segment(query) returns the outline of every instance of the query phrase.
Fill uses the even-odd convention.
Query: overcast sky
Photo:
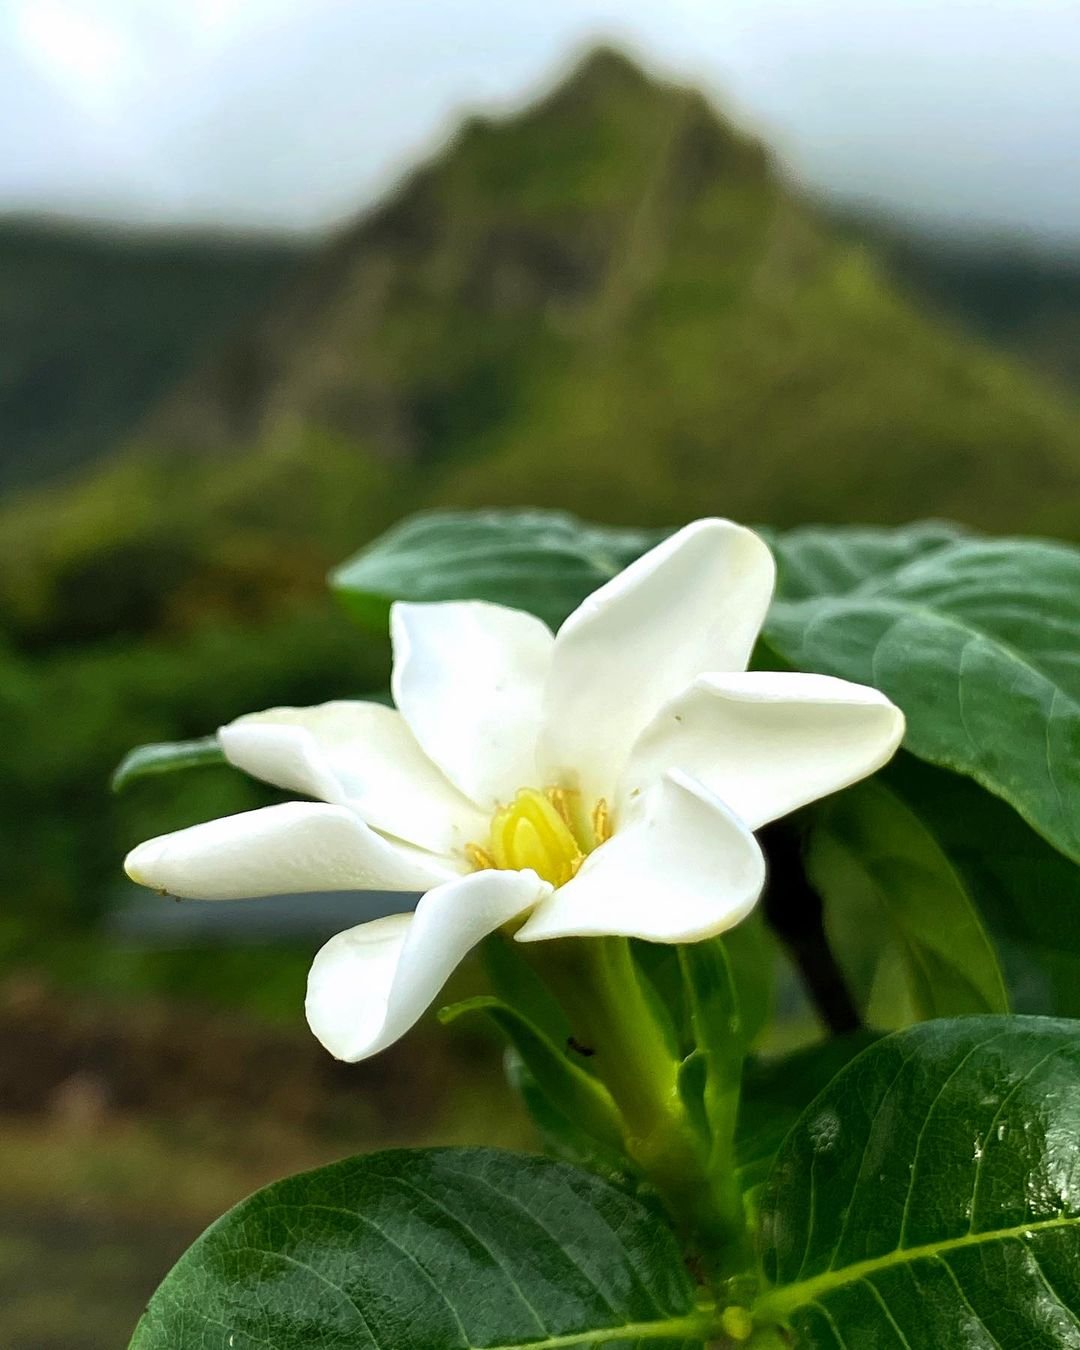
[[[512,106],[546,85],[592,38],[615,37],[662,69],[706,85],[719,103],[765,133],[794,173],[812,185],[943,223],[976,224],[1080,241],[1080,0],[595,0],[0,0],[0,208],[80,212],[138,221],[310,227],[344,216],[365,203],[404,167],[439,144],[462,109]]]

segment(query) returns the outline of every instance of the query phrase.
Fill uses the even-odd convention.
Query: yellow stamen
[[[606,801],[600,799],[589,817],[583,809],[579,792],[561,787],[551,787],[542,792],[531,788],[521,789],[510,805],[501,807],[493,814],[488,845],[466,844],[465,857],[475,871],[491,868],[513,870],[531,869],[555,886],[564,885],[576,875],[587,854],[610,837],[612,829]]]
[[[545,790],[545,795],[569,828],[573,830],[574,823],[571,811],[571,798],[578,798],[579,794],[569,789],[558,787],[550,787]]]
[[[496,866],[495,860],[487,850],[473,843],[467,843],[464,850],[466,857],[475,871],[484,870],[494,870]]]

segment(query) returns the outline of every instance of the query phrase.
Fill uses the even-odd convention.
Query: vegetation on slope
[[[69,471],[112,449],[168,390],[284,284],[306,256],[304,246],[284,238],[117,233],[53,221],[0,218],[0,490],[36,483]]]

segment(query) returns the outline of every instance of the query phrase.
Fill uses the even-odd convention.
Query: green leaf
[[[1080,1025],[1043,1018],[974,1017],[920,1024],[884,1039],[853,1060],[803,1114],[778,1155],[761,1203],[765,1274],[773,1286],[758,1298],[755,1315],[790,1324],[804,1350],[1002,1350],[1006,1347],[1053,1350],[1080,1343]]]
[[[900,564],[853,581],[860,560],[846,557],[844,531],[835,531],[832,547],[851,568],[840,589],[776,601],[765,628],[769,643],[792,667],[846,677],[884,690],[904,711],[909,722],[905,746],[920,758],[971,777],[1010,804],[1055,847],[1080,860],[1080,613],[1080,549],[1040,541],[957,539]],[[798,557],[797,538],[789,536],[779,544],[783,555]],[[823,576],[822,584],[837,588],[840,582]]]
[[[777,943],[759,908],[734,928],[713,941],[723,944],[733,977],[740,1024],[740,1033],[745,1049],[754,1045],[768,1024],[773,1007],[777,956]]]
[[[710,1172],[731,1166],[742,1076],[746,1053],[756,1028],[745,1015],[736,965],[723,937],[707,942],[684,944],[676,949],[687,1001],[694,1050],[681,1066],[680,1091],[691,1110],[703,1122],[704,1132],[712,1145],[707,1167]]]
[[[932,522],[899,530],[837,527],[766,533],[779,562],[779,590],[763,634],[767,648],[791,667],[837,675],[883,688],[908,716],[908,749],[929,762],[966,774],[1007,801],[1054,846],[1080,861],[1080,636],[1080,550],[1037,540],[984,540]],[[601,529],[554,511],[434,513],[406,521],[337,571],[331,581],[355,614],[382,626],[391,600],[486,599],[530,610],[554,624],[604,581],[661,538],[663,531]]]
[[[902,755],[886,770],[885,783],[933,833],[975,902],[1003,952],[1015,1003],[1020,1010],[1080,1016],[1080,867],[1048,845],[1009,806],[969,780]]]
[[[973,535],[947,522],[927,521],[893,529],[852,526],[807,526],[785,532],[766,530],[762,531],[776,558],[778,571],[776,596],[778,600],[791,601],[849,594],[878,577],[891,575],[909,563],[932,556]]]
[[[737,1159],[743,1186],[748,1189],[763,1182],[780,1146],[806,1107],[849,1061],[877,1039],[874,1033],[866,1031],[837,1037],[780,1057],[748,1061],[744,1072],[737,1132]]]
[[[505,1067],[507,1079],[511,1087],[521,1098],[537,1131],[545,1151],[548,1155],[587,1169],[634,1193],[640,1189],[642,1179],[627,1158],[624,1149],[607,1147],[583,1129],[579,1123],[561,1109],[543,1090],[515,1048],[507,1047]]]
[[[695,1306],[693,1288],[672,1235],[642,1204],[597,1177],[554,1161],[482,1149],[397,1150],[339,1163],[277,1183],[255,1194],[212,1226],[184,1255],[153,1298],[134,1336],[131,1350],[266,1350],[311,1350],[314,1346],[426,1350],[556,1350],[599,1345],[626,1350],[642,1341],[672,1350],[703,1345],[715,1328]]]
[[[486,939],[481,948],[484,969],[491,992],[504,1003],[513,1006],[551,1041],[558,1045],[566,1045],[571,1032],[569,1020],[554,995],[533,966],[522,954],[522,945],[500,932]]]
[[[919,1020],[983,1012],[1008,1012],[1008,1000],[997,957],[969,894],[930,830],[898,797],[881,784],[872,780],[830,799],[814,812],[807,860],[808,872],[825,902],[826,927],[830,943],[870,1025],[889,1030]]]
[[[389,604],[394,600],[427,601],[481,599],[531,611],[555,627],[589,594],[667,534],[666,530],[621,529],[588,524],[568,514],[551,511],[484,511],[480,512],[433,512],[414,516],[392,529],[331,573],[330,585],[353,615],[370,628],[385,632]]]
[[[111,784],[114,791],[121,791],[135,781],[147,776],[207,765],[227,763],[216,736],[209,736],[189,741],[146,744],[130,750],[113,773]]]
[[[679,1075],[680,1094],[702,1136],[726,1145],[730,1143],[733,1110],[737,1104],[738,1086],[746,1053],[766,1025],[771,1009],[777,948],[758,911],[728,933],[696,943],[674,946],[635,941],[631,944],[634,960],[657,1004],[657,1015],[669,1024],[672,1054],[682,1059]]]
[[[581,1131],[595,1139],[608,1150],[622,1151],[624,1131],[621,1117],[606,1087],[569,1057],[572,1052],[554,1043],[517,1009],[492,996],[478,996],[439,1009],[439,1020],[446,1024],[464,1015],[483,1013],[491,1019],[518,1053],[540,1091]]]

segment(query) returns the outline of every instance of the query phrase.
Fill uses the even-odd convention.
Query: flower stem
[[[625,1124],[624,1146],[628,1156],[654,1187],[713,1278],[745,1272],[750,1262],[742,1200],[728,1146],[718,1157],[714,1146],[696,1129],[680,1091],[681,1054],[666,1024],[666,1015],[635,962],[627,938],[603,937],[537,944],[543,975],[570,1019],[575,1045],[588,1051],[590,1067],[610,1091]]]

